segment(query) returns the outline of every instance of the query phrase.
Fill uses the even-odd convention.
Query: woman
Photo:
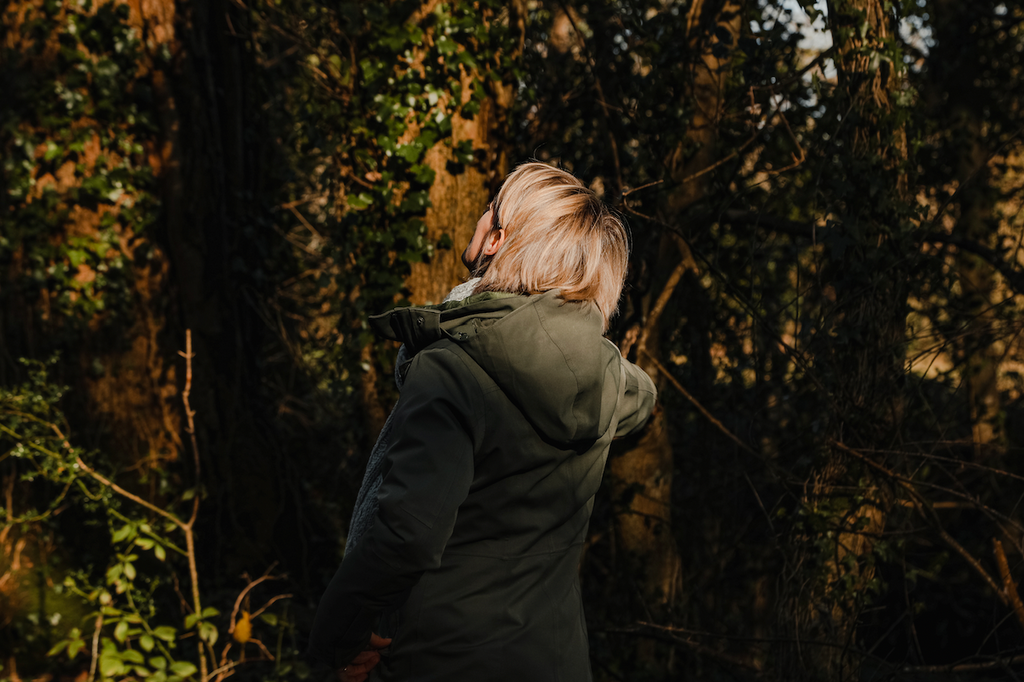
[[[341,670],[342,680],[363,680],[368,672],[382,680],[493,680],[582,682],[591,680],[586,629],[578,582],[578,562],[611,440],[638,429],[648,417],[656,400],[653,382],[603,337],[621,293],[627,262],[627,237],[621,222],[575,176],[543,163],[523,163],[511,174],[479,223],[462,259],[474,276],[469,297],[430,307],[397,309],[371,320],[376,332],[405,344],[395,373],[401,382],[400,399],[392,415],[372,524],[348,552],[320,603],[311,637],[310,655]]]

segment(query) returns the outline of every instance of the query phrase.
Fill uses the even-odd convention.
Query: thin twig
[[[597,96],[597,100],[601,108],[611,150],[611,154],[616,174],[616,192],[621,195],[623,184],[618,144],[610,124],[609,106],[606,101],[600,79],[597,74],[596,62],[591,53],[583,34],[579,29],[566,3],[562,1],[561,6],[563,12],[568,19],[579,42],[587,56],[588,67],[594,80],[594,86]]]
[[[1006,147],[1024,132],[1024,126],[1016,131],[989,155],[982,164],[979,164],[962,183],[959,183],[957,189],[951,194],[946,199],[932,219],[930,223],[933,228],[937,225],[939,219],[953,201],[960,193],[963,188],[970,184],[983,169],[987,168],[989,163]]]
[[[1024,606],[1018,593],[1016,584],[1011,575],[1006,555],[1001,542],[998,538],[993,538],[993,547],[997,565],[1004,587],[1004,592],[1012,607],[1014,612],[1022,626],[1024,626]]]
[[[186,360],[186,379],[182,399],[188,424],[187,431],[189,433],[194,457],[195,475],[195,493],[192,516],[189,522],[189,526],[193,525],[198,512],[200,493],[199,488],[201,480],[201,466],[194,421],[195,411],[191,409],[189,401],[192,383],[192,360],[195,356],[192,350],[191,330],[186,328],[186,352],[179,352]]]
[[[726,436],[746,452],[760,458],[760,455],[736,436],[700,404],[662,364],[647,351],[642,351],[652,363],[688,401],[690,401],[701,413],[707,419]]]
[[[84,463],[80,457],[76,456],[76,462],[81,469],[106,487],[170,521],[183,530],[187,528],[187,524],[173,514],[162,509],[124,489],[97,472]]]
[[[195,466],[195,492],[191,517],[183,528],[185,535],[192,591],[194,614],[202,614],[193,527],[198,516],[201,478],[200,458],[193,416],[196,414],[190,407],[189,399],[192,383],[192,360],[194,356],[192,349],[191,329],[186,329],[186,349],[184,353],[178,352],[186,359],[186,379],[182,397],[188,424],[188,433],[190,434]],[[207,682],[209,678],[206,657],[201,637],[197,643],[200,667],[200,682]]]
[[[219,667],[210,673],[210,676],[219,679],[223,679],[228,676],[224,674],[241,664],[242,661],[232,661]]]
[[[900,484],[910,495],[919,514],[932,523],[933,527],[947,544],[963,558],[982,578],[993,590],[1005,606],[1009,606],[1008,599],[996,581],[991,577],[978,560],[974,557],[945,530],[933,508],[928,503],[915,489],[912,482],[881,465],[839,441],[831,440],[830,443],[841,450],[863,461],[870,466],[882,472],[890,479]]]
[[[100,634],[103,623],[102,611],[97,617],[95,623],[92,641],[92,657],[90,663],[90,668],[88,682],[94,682],[96,671],[99,655],[99,644]]]
[[[323,255],[315,251],[291,236],[276,225],[272,223],[271,227],[288,242],[306,253],[319,259],[323,259]]]
[[[1008,665],[1015,665],[1024,663],[1024,654],[1020,654],[1009,658],[998,658],[994,660],[983,663],[923,666],[905,666],[899,669],[901,672],[910,673],[938,673],[961,672],[971,672],[989,670],[997,668],[1003,668]]]
[[[214,677],[215,682],[220,682],[228,676],[230,675],[227,666],[229,652],[232,646],[232,643],[229,639],[223,650],[220,662],[219,667],[211,673],[211,677]],[[239,663],[244,659],[240,658],[238,662]]]
[[[661,184],[666,180],[662,179],[657,181],[649,182],[640,186],[623,191],[623,197],[627,197],[633,193],[637,191]]]
[[[278,576],[271,576],[270,572],[276,564],[276,562],[267,569],[264,575],[250,582],[238,595],[234,604],[229,621],[229,634],[233,633],[235,629],[237,614],[244,598],[253,588],[264,581],[278,579]]]
[[[267,658],[267,660],[275,660],[274,656],[270,652],[264,644],[258,639],[253,638],[248,641],[256,644],[261,650]]]
[[[638,339],[637,344],[638,353],[646,351],[646,343],[651,329],[655,327],[674,291],[686,270],[691,269],[693,265],[692,258],[689,263],[684,259],[679,262],[670,275],[662,291],[651,310]]]
[[[277,595],[268,600],[262,607],[250,615],[251,620],[262,614],[268,608],[277,601],[294,597],[294,595],[290,593]]]
[[[316,238],[320,241],[324,241],[322,236],[300,212],[293,206],[288,206],[289,209]]]
[[[791,139],[797,147],[800,156],[792,153],[793,163],[780,169],[768,171],[769,175],[776,175],[794,169],[806,160],[806,155],[804,149],[797,139],[790,126],[780,106],[778,112],[783,124]],[[774,90],[771,95],[774,97]]]
[[[760,134],[760,129],[757,129],[751,137],[739,147],[729,154],[703,169],[680,180],[675,184],[680,185],[685,184],[710,172],[718,167],[734,158],[754,141]]]

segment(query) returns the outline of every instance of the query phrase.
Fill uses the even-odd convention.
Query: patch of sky
[[[802,35],[797,47],[811,55],[818,54],[832,48],[832,37],[827,25],[828,9],[826,0],[816,0],[811,4],[797,0],[782,0],[766,4],[763,17],[760,23],[766,29],[770,29],[776,21],[783,21],[788,32],[798,32]],[[929,23],[930,17],[926,11],[908,13],[900,19],[900,36],[909,47],[907,61],[911,69],[920,68],[922,61],[936,44]],[[837,73],[833,59],[825,59],[818,76],[827,81],[834,81]],[[915,0],[921,11],[927,6],[926,0]],[[751,27],[755,35],[760,29],[759,22],[752,22]],[[1000,8],[1006,12],[1005,3],[996,7],[997,14]],[[812,76],[810,70],[804,77],[809,80]],[[805,10],[803,6],[808,6],[810,11]]]
[[[798,44],[798,48],[806,51],[810,54],[819,54],[828,50],[832,47],[832,36],[827,24],[827,17],[828,9],[826,0],[816,0],[810,7],[812,11],[808,12],[797,0],[782,0],[781,8],[787,12],[783,15],[788,20],[786,26],[787,30],[794,33],[799,32],[802,36]],[[827,81],[833,81],[836,76],[836,70],[833,59],[824,59],[821,65],[820,77]],[[803,77],[808,81],[813,77],[809,70]]]
[[[922,59],[927,57],[930,51],[935,45],[932,29],[929,23],[930,17],[927,12],[922,12],[903,17],[900,22],[900,35],[904,42],[919,54],[907,54],[906,59],[911,69],[920,68]],[[919,8],[925,8],[925,0],[916,0]]]

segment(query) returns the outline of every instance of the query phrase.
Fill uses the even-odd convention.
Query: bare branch
[[[190,406],[189,399],[192,382],[192,360],[194,356],[192,349],[191,329],[186,329],[186,352],[180,353],[186,360],[186,380],[182,396],[183,404],[185,409],[194,457],[195,473],[195,493],[191,518],[183,528],[185,535],[192,591],[194,613],[202,615],[201,600],[199,588],[193,527],[198,515],[199,504],[201,496],[200,491],[201,478],[200,459],[193,418],[195,413]],[[207,682],[209,679],[206,656],[203,650],[203,643],[200,639],[197,644],[200,666],[200,682]],[[216,657],[211,659],[216,663]]]
[[[644,350],[643,353],[683,396],[700,411],[702,415],[706,418],[727,437],[735,443],[743,450],[748,453],[760,458],[760,455],[736,436],[700,404],[662,364],[648,352]]]
[[[975,255],[979,257],[999,272],[1018,295],[1024,294],[1024,271],[1019,270],[1010,263],[1006,261],[998,251],[975,241],[952,234],[932,233],[926,236],[924,241],[951,245]]]
[[[972,663],[926,666],[905,666],[900,668],[900,672],[911,673],[939,673],[962,672],[972,672],[1006,668],[1008,666],[1016,665],[1024,663],[1024,654],[1006,658],[998,658],[982,663]]]
[[[914,482],[899,475],[846,445],[838,441],[832,440],[832,444],[844,452],[857,458],[884,474],[890,479],[900,484],[910,495],[919,514],[932,525],[946,543],[964,559],[995,592],[1004,605],[1009,605],[1007,597],[996,581],[988,573],[977,559],[972,555],[949,534],[942,525],[940,520],[931,505],[914,489]]]
[[[1024,626],[1024,603],[1022,603],[1017,590],[1016,584],[1012,577],[1008,563],[1002,544],[999,539],[993,537],[993,548],[996,561],[1004,587],[1004,592],[1006,596],[1013,608],[1014,612],[1022,626]]]
[[[268,570],[262,576],[252,581],[240,592],[235,601],[229,621],[229,634],[234,632],[236,624],[236,618],[241,604],[246,595],[255,587],[264,581],[278,579],[278,576],[270,576],[270,571],[276,566],[276,562],[266,569]]]
[[[277,595],[268,600],[260,609],[251,614],[250,618],[256,618],[277,601],[294,597],[294,595],[290,593]]]

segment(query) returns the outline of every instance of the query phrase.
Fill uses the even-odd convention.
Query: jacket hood
[[[472,296],[462,301],[433,306],[400,308],[370,318],[371,329],[383,337],[403,342],[412,356],[435,341],[450,339],[466,352],[494,381],[517,406],[540,433],[555,441],[565,443],[599,438],[609,430],[618,398],[621,380],[621,357],[617,348],[602,336],[602,317],[596,305],[590,302],[565,302],[554,289],[541,295],[525,296],[488,292]]]

